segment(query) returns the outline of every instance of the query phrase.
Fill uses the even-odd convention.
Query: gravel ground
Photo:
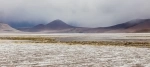
[[[28,44],[30,43],[26,44],[6,43],[0,43],[0,67],[150,67],[150,48],[140,48],[132,47],[114,46],[99,46],[81,45],[74,45],[56,44]]]

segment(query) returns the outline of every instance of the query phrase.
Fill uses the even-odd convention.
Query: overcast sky
[[[34,23],[43,21],[43,23],[47,23],[53,20],[58,19],[62,20],[69,24],[75,24],[80,26],[93,27],[104,26],[108,26],[116,24],[125,22],[131,20],[135,19],[139,19],[150,18],[150,0],[0,0],[0,21],[10,22],[14,22],[19,23],[23,21],[30,21],[30,22],[34,21]]]

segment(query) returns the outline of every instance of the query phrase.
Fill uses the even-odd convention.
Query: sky
[[[84,27],[102,27],[109,26],[117,24],[126,22],[131,20],[138,19],[145,19],[150,18],[150,0],[0,0],[0,21],[2,22],[6,22],[12,24],[14,23],[19,24],[23,23],[36,24],[42,23],[45,24],[57,19],[59,19],[69,24],[71,24]]]

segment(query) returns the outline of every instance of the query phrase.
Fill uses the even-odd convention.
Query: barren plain
[[[54,33],[52,34],[0,34],[0,67],[150,67],[150,40],[150,34],[146,33],[109,33],[93,34],[89,33],[89,34],[84,33],[82,34],[72,33],[68,34],[68,33],[59,34]]]

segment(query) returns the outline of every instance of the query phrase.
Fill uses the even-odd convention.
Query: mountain
[[[146,32],[150,32],[150,19],[145,19],[139,22],[139,23],[134,26],[131,27],[127,29],[126,30],[130,32],[141,33]]]
[[[39,32],[43,33],[41,32],[45,33],[43,32],[50,33],[141,33],[150,32],[150,25],[149,27],[150,23],[150,19],[135,19],[137,20],[132,20],[124,23],[118,24],[112,26],[104,27],[91,28],[81,27],[77,27],[69,25],[64,22],[60,20],[55,20],[45,25],[44,24],[40,24],[35,26],[31,28],[26,28],[20,29],[21,31],[34,32]]]
[[[75,28],[74,26],[69,25],[64,22],[60,20],[56,20],[52,21],[52,22],[47,24],[46,26],[45,24],[46,29],[62,29]]]
[[[0,32],[3,33],[10,33],[19,32],[21,32],[17,30],[8,25],[8,24],[0,22]]]
[[[116,25],[108,27],[107,28],[113,29],[109,31],[106,32],[108,33],[109,32],[113,33],[111,32],[116,33],[116,32],[119,33],[143,33],[150,32],[150,25],[149,27],[150,23],[150,19],[136,19],[138,20],[133,20],[128,22]]]
[[[150,31],[150,19],[134,19],[136,20],[132,20],[124,23],[118,24],[112,26],[104,27],[92,28],[88,29],[85,31],[82,32],[87,33],[149,33]]]
[[[22,28],[18,29],[22,31],[33,32],[45,32],[43,31],[50,32],[61,32],[65,31],[66,32],[71,29],[76,28],[78,28],[67,24],[64,22],[60,20],[55,20],[45,25],[44,24],[40,24],[35,26],[31,28],[24,28],[20,29]]]

